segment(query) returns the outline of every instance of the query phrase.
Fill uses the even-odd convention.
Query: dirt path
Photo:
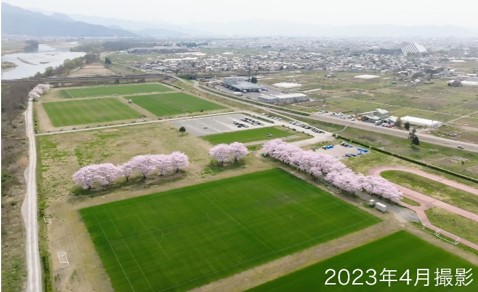
[[[454,206],[420,193],[405,187],[395,184],[405,197],[409,198],[421,204],[418,206],[412,206],[402,202],[403,205],[412,210],[414,210],[421,221],[425,226],[436,230],[440,230],[440,234],[443,234],[448,237],[453,238],[459,238],[459,236],[447,231],[442,230],[431,223],[425,212],[428,209],[434,207],[438,207],[461,216],[478,222],[478,214],[473,213]],[[427,173],[417,169],[398,166],[385,166],[371,169],[368,174],[379,176],[383,171],[394,170],[404,171],[425,177],[435,181],[438,181],[449,186],[469,192],[478,196],[478,190],[469,186],[453,181],[444,178],[439,176]],[[478,250],[478,244],[460,238],[459,241],[463,244],[472,248]]]
[[[33,102],[30,98],[28,102],[28,107],[24,114],[25,116],[26,134],[29,141],[29,162],[28,167],[25,172],[26,188],[25,200],[22,205],[22,215],[24,218],[26,234],[26,249],[27,271],[27,284],[26,291],[42,291],[42,282],[40,262],[38,236],[37,205],[36,165],[37,157],[34,128],[33,125]]]
[[[344,236],[296,253],[278,259],[251,269],[192,290],[193,291],[243,291],[293,272],[317,262],[362,245],[392,233],[401,229],[401,226],[390,220],[386,220],[380,223]]]
[[[472,187],[452,180],[447,179],[443,177],[436,175],[417,169],[401,166],[385,166],[383,167],[378,167],[371,170],[370,174],[374,175],[378,175],[384,171],[391,170],[402,171],[416,174],[434,181],[442,183],[450,186],[473,194],[478,195],[478,189]]]

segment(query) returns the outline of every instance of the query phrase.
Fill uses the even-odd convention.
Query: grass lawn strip
[[[476,276],[478,267],[468,262],[405,231],[400,231],[383,238],[328,259],[254,288],[248,291],[371,291],[476,291],[478,287]],[[472,269],[474,280],[468,287],[461,286],[435,287],[435,270],[441,268],[450,268],[453,276],[457,268]],[[380,281],[380,274],[384,268],[388,270],[396,270],[395,276],[396,282],[391,282],[389,288],[387,282]],[[424,286],[425,282],[420,280],[414,287],[417,276],[417,269],[425,269],[429,271],[429,286]],[[345,285],[340,285],[338,274],[341,269],[346,269],[350,274],[350,281]],[[407,283],[399,280],[406,270],[409,270],[409,276],[413,281],[407,285]],[[334,286],[324,284],[332,274],[328,269],[333,269],[337,273],[329,282],[337,284]],[[372,271],[366,273],[370,269],[375,270],[377,282],[373,285],[367,285],[366,280],[373,284]],[[346,273],[342,272],[341,279],[342,283],[347,283]],[[359,278],[360,272],[354,272],[355,268],[363,271],[363,275]],[[352,280],[356,280],[356,284],[361,283],[364,285],[352,285]],[[455,278],[452,283],[455,284]]]
[[[264,128],[261,128],[246,130],[224,133],[214,134],[205,136],[202,138],[213,144],[228,143],[236,142],[247,143],[256,141],[260,141],[273,139],[286,137],[295,134],[286,130],[276,127],[268,127]]]
[[[143,95],[137,96],[125,96],[126,99],[131,99],[133,103],[141,107],[158,116],[163,116],[185,114],[203,111],[222,109],[223,107],[215,103],[184,93],[168,93],[164,94]]]
[[[478,244],[478,222],[477,222],[440,208],[435,207],[426,210],[425,212],[428,218],[433,225],[441,229],[451,232],[456,235],[470,241]]]
[[[114,291],[130,291],[132,285],[136,291],[158,290],[187,290],[276,258],[366,227],[378,222],[378,219],[281,170],[275,169],[226,179],[93,207],[81,210],[81,214],[112,283]]]
[[[478,214],[478,196],[474,194],[461,190],[452,187],[409,172],[390,170],[382,172],[381,176],[397,184],[411,189],[460,208]]]
[[[61,90],[60,95],[66,98],[74,98],[95,97],[104,96],[119,95],[123,95],[143,93],[160,92],[172,91],[173,90],[161,84],[155,83],[151,83],[149,84],[139,84],[141,85],[134,84],[118,85],[102,86],[92,87],[74,88]]]
[[[48,115],[54,127],[68,126],[112,121],[138,118],[141,115],[129,107],[125,104],[114,98],[103,98],[99,99],[75,100],[64,102],[53,102],[43,103],[44,108]]]

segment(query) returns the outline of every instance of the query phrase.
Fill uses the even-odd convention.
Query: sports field
[[[264,128],[261,128],[246,130],[224,133],[209,135],[202,137],[204,139],[208,141],[213,144],[227,143],[238,142],[245,143],[257,141],[267,140],[285,137],[292,135],[292,133],[286,130],[280,128],[274,127],[268,127]]]
[[[222,109],[223,107],[219,105],[191,95],[183,93],[172,93],[168,94],[159,94],[136,96],[126,96],[125,99],[130,99],[139,106],[158,116],[174,115],[198,112],[211,110]]]
[[[187,187],[127,200],[87,208],[80,211],[115,291],[144,291],[187,290],[281,256],[318,244],[377,223],[379,219],[360,210],[315,187],[279,169],[274,169]]]
[[[448,252],[418,238],[405,231],[400,231],[391,235],[303,269],[254,288],[248,291],[366,291],[477,291],[478,287],[477,275],[478,267]],[[456,268],[471,269],[473,281],[468,287],[456,287]],[[451,269],[452,281],[453,286],[436,287],[436,269]],[[382,272],[385,268],[389,270],[396,270],[391,278],[396,279],[396,282],[390,282],[390,288],[383,278]],[[406,276],[399,280],[408,269],[410,282],[406,283]],[[339,281],[338,276],[340,269],[346,269],[351,276],[347,276],[347,271],[342,270]],[[421,280],[417,281],[417,269],[425,269],[419,271]],[[335,285],[325,285],[327,279],[330,284],[335,283]],[[329,269],[335,270],[335,277],[332,271],[325,272]],[[427,277],[429,279],[428,286],[425,286]],[[355,285],[351,284],[355,279]]]
[[[88,87],[65,89],[60,91],[60,95],[66,98],[77,98],[92,97],[118,95],[123,95],[143,93],[162,92],[171,91],[173,90],[161,84],[155,83],[150,83],[148,84],[138,84],[114,85],[104,86]]]
[[[54,127],[75,125],[122,120],[137,118],[141,115],[123,103],[114,98],[102,98],[100,99],[74,100],[75,101],[56,102],[42,103]]]

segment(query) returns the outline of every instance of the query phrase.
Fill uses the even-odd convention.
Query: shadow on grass
[[[243,161],[245,160],[241,160],[236,162],[226,164],[222,164],[218,162],[214,161],[212,161],[205,167],[203,171],[203,175],[214,175],[222,172],[228,170],[244,168],[246,167],[246,163]]]

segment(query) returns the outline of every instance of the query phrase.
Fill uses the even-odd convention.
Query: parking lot
[[[355,157],[363,155],[370,153],[368,149],[366,149],[359,147],[354,146],[347,143],[342,143],[340,144],[334,145],[332,144],[321,147],[315,150],[316,152],[324,154],[335,157],[339,159],[347,158],[351,157]],[[325,147],[327,146],[334,146],[332,147]]]
[[[172,124],[178,128],[184,126],[187,132],[195,136],[203,136],[213,134],[243,130],[265,127],[274,126],[274,123],[267,122],[242,113],[232,113],[230,114],[218,115],[171,121]]]

